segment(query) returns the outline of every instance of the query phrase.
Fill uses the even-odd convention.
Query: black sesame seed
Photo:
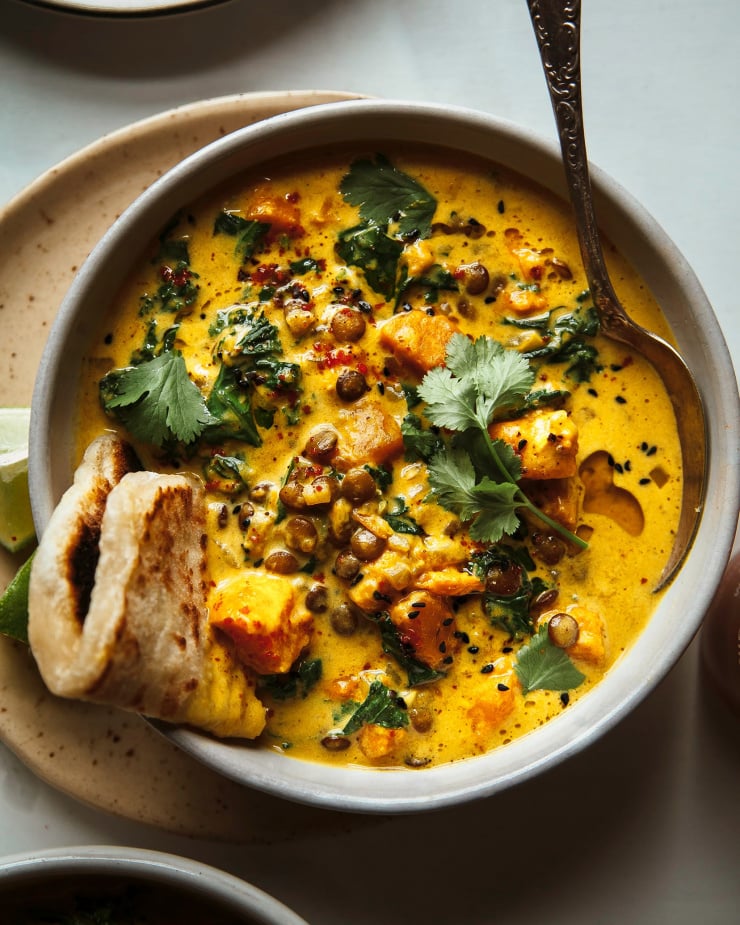
[[[503,214],[505,210],[505,204],[503,200],[499,200],[497,204],[497,209],[499,213],[499,214]]]
[[[497,685],[497,689],[500,691],[504,692],[509,690],[509,687],[505,684],[501,682],[500,681]]]
[[[653,445],[647,450],[646,455],[649,456],[654,456],[657,451],[657,446]]]
[[[567,706],[569,702],[569,696],[568,692],[562,692],[560,695],[560,699],[563,706]]]
[[[615,471],[619,473],[623,473],[624,469],[623,465],[619,463],[615,463],[614,466]]]
[[[108,345],[112,344],[113,340],[113,333],[109,333],[105,335],[104,340],[104,344]]]
[[[419,602],[413,602],[411,606],[415,609],[422,609],[426,606],[426,602],[422,601],[417,601]]]
[[[416,610],[411,610],[413,611],[409,611],[407,615],[408,619],[412,620],[416,619],[419,615],[420,611]]]
[[[447,655],[443,660],[442,659],[443,663],[448,665],[453,663],[453,658],[451,655]]]
[[[592,388],[588,388],[588,394],[589,394],[594,397],[598,397],[598,393],[596,389]]]
[[[466,644],[470,641],[469,637],[467,633],[463,631],[455,631],[453,636]]]
[[[446,627],[446,626],[450,626],[453,622],[453,618],[450,617],[443,620],[442,625]]]
[[[620,395],[616,396],[615,401],[620,404],[625,404],[627,403],[627,399]]]
[[[494,670],[494,666],[492,663],[488,663],[481,668],[481,673],[486,674],[490,673]]]
[[[441,653],[445,653],[446,651],[446,643],[443,641],[439,644],[438,649]]]
[[[502,649],[502,653],[507,654],[512,652],[513,651],[513,647],[509,646],[504,646]]]
[[[472,654],[477,654],[479,651],[479,647],[474,645],[470,646],[469,645],[468,651]]]
[[[652,480],[648,477],[644,477],[639,480],[639,484],[641,485],[645,485],[650,484]]]

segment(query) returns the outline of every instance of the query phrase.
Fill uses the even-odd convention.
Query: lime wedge
[[[34,528],[32,519],[28,487],[28,437],[30,418],[30,408],[0,408],[0,544],[13,553],[28,544],[34,537]]]

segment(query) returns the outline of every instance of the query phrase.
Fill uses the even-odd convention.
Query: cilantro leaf
[[[512,534],[520,522],[515,510],[522,505],[518,497],[518,486],[512,482],[496,483],[486,476],[479,481],[470,458],[461,450],[453,449],[437,454],[429,464],[429,482],[435,498],[443,507],[456,513],[464,521],[473,521],[469,531],[472,539],[493,543],[498,542],[504,533]]]
[[[375,161],[364,159],[355,160],[340,184],[340,190],[346,202],[359,208],[362,221],[379,226],[397,225],[397,234],[402,237],[412,236],[429,237],[431,233],[431,224],[437,205],[436,199],[416,180],[396,168],[383,155],[377,154]]]
[[[113,370],[100,380],[101,397],[104,409],[114,415],[134,437],[159,448],[172,441],[188,444],[198,438],[212,421],[212,416],[199,389],[189,377],[184,359],[179,351],[165,351],[156,358],[134,366]]]
[[[565,651],[553,645],[548,636],[547,624],[543,624],[527,645],[523,646],[519,651],[514,669],[521,683],[525,695],[533,690],[547,690],[564,691],[578,687],[586,677],[577,669]]]
[[[521,475],[521,466],[512,447],[503,441],[491,439],[488,428],[495,414],[510,407],[529,395],[535,374],[526,359],[515,350],[506,350],[490,337],[481,337],[474,341],[456,332],[446,346],[446,366],[434,368],[427,373],[418,388],[418,395],[426,404],[424,414],[434,425],[457,432],[453,447],[444,446],[429,463],[429,479],[433,493],[440,504],[467,520],[478,517],[471,529],[472,538],[496,543],[504,533],[513,533],[520,523],[515,509],[524,507],[581,549],[587,544],[536,507],[527,497],[517,483]]]
[[[351,734],[358,731],[364,724],[373,724],[389,728],[400,728],[409,724],[409,719],[405,706],[400,706],[398,695],[379,681],[374,681],[370,687],[367,697],[352,715],[342,731],[346,734]]]

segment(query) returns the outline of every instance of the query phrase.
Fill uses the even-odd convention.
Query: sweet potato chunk
[[[399,632],[402,641],[413,650],[414,657],[432,669],[438,670],[449,663],[449,659],[459,646],[459,642],[455,635],[456,626],[453,612],[448,602],[442,597],[424,590],[419,590],[405,596],[397,601],[389,610],[390,619]]]
[[[521,460],[523,478],[536,480],[568,478],[576,474],[576,456],[578,448],[578,433],[576,427],[565,410],[532,412],[516,420],[495,422],[488,428],[492,439],[501,439],[512,447]]]
[[[463,572],[453,567],[449,567],[441,570],[423,573],[413,580],[412,584],[413,588],[427,590],[436,594],[450,596],[461,596],[484,591],[484,583],[480,578],[467,572]]]
[[[339,434],[338,452],[334,460],[335,466],[342,471],[366,464],[380,465],[403,453],[403,439],[399,425],[393,416],[387,413],[381,404],[368,396],[355,402],[350,409],[340,409],[337,427]]]
[[[423,374],[435,367],[444,365],[446,356],[446,346],[452,335],[457,331],[457,327],[444,315],[437,314],[429,316],[424,310],[415,309],[408,312],[401,312],[393,316],[383,324],[379,335],[380,343],[391,351],[398,361],[409,367],[418,373]]]
[[[209,597],[210,624],[222,630],[233,640],[237,654],[243,663],[261,674],[283,673],[288,671],[310,640],[313,618],[309,612],[296,610],[292,583],[282,576],[260,571],[245,571],[218,584]]]
[[[388,728],[375,724],[367,724],[362,727],[358,734],[358,745],[365,757],[371,760],[378,760],[390,756],[402,743],[406,736],[406,731],[398,728]]]
[[[276,196],[270,192],[269,188],[265,187],[257,190],[245,212],[246,219],[267,223],[271,226],[270,231],[274,233],[295,237],[305,233],[301,223],[301,216],[299,208],[292,202],[287,199]]]
[[[542,512],[570,530],[574,530],[578,522],[579,504],[580,494],[577,480],[573,478],[549,479],[530,482],[524,479],[520,482],[520,486],[525,494]]]
[[[477,694],[468,711],[468,716],[473,734],[484,740],[512,713],[520,686],[510,658],[502,657],[493,663],[493,671],[481,676]]]

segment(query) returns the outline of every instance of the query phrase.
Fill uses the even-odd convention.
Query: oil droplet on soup
[[[92,350],[81,389],[78,451],[106,427],[128,434],[126,417],[106,402],[111,373],[179,353],[212,418],[190,444],[133,434],[132,441],[147,469],[193,471],[204,480],[209,502],[208,562],[211,624],[233,644],[269,712],[262,745],[298,758],[338,764],[423,768],[484,753],[551,721],[592,688],[638,637],[657,601],[652,591],[671,545],[681,494],[680,453],[670,401],[659,378],[640,356],[600,336],[567,206],[536,185],[496,165],[444,150],[387,148],[381,153],[357,149],[319,151],[250,172],[183,210],[143,256],[107,316]],[[514,369],[526,371],[527,387],[495,408],[483,428],[448,419],[420,396],[448,364],[448,410],[473,407],[483,392],[510,387]],[[618,253],[607,255],[617,290],[636,321],[668,338],[670,333],[645,285]],[[493,383],[474,378],[470,359],[454,361],[463,335],[469,344],[500,344]],[[513,481],[492,462],[489,442],[514,474]]]

